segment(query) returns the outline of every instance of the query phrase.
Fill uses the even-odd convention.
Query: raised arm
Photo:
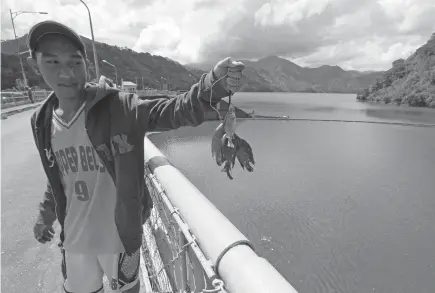
[[[165,97],[152,99],[135,95],[130,95],[128,104],[131,111],[135,118],[143,127],[144,131],[161,131],[179,128],[182,126],[197,126],[204,122],[206,113],[214,110],[210,105],[210,96],[213,107],[223,98],[229,95],[230,91],[235,92],[239,89],[241,75],[244,65],[230,58],[226,58],[220,62],[208,73],[203,75],[198,83],[193,85],[189,91],[174,97]]]

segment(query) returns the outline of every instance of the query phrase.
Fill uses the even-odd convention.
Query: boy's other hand
[[[53,227],[42,224],[37,223],[34,227],[34,236],[37,241],[43,244],[47,242],[50,242],[54,236],[55,232],[53,228]]]

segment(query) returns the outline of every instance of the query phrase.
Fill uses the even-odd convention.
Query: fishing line
[[[329,119],[304,118],[293,118],[278,116],[264,116],[264,118],[260,115],[256,117],[244,118],[238,118],[241,120],[264,120],[287,121],[296,121],[319,122],[326,122],[349,123],[353,123],[372,124],[393,125],[402,126],[425,127],[431,128],[435,128],[435,124],[423,123],[401,122],[376,121],[356,120]]]

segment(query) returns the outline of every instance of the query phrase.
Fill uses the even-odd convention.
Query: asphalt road
[[[33,139],[30,126],[30,117],[34,110],[30,110],[9,117],[1,122],[1,182],[2,186],[1,197],[1,292],[60,292],[62,281],[60,266],[61,261],[60,252],[57,246],[59,227],[56,226],[56,237],[50,244],[39,244],[33,237],[33,226],[37,213],[38,204],[43,195],[45,180],[45,175]]]
[[[47,293],[62,292],[61,257],[58,245],[60,228],[56,221],[55,227],[56,235],[52,242],[48,244],[41,244],[33,238],[33,225],[36,219],[39,203],[43,196],[46,179],[33,138],[30,125],[30,117],[34,110],[30,110],[9,117],[5,120],[1,120],[1,238],[1,292],[14,293]],[[141,293],[146,290],[142,288]],[[143,286],[143,278],[141,282]]]

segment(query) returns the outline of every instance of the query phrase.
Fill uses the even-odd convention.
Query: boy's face
[[[82,89],[83,89],[87,79],[86,61],[81,53],[71,40],[61,35],[46,35],[39,41],[36,53],[36,65],[39,72],[42,76],[47,84],[52,88],[58,98],[76,98]]]

